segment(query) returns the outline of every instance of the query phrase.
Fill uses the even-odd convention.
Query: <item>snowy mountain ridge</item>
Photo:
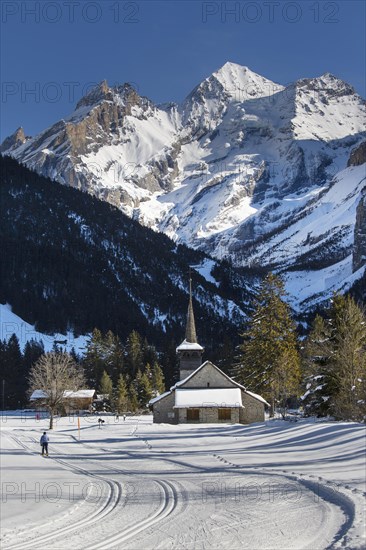
[[[227,63],[197,86],[181,104],[154,105],[149,99],[142,97],[128,84],[111,88],[104,81],[81,99],[72,114],[35,137],[28,139],[20,128],[2,144],[2,153],[9,154],[33,169],[62,183],[85,190],[117,206],[144,225],[165,233],[176,241],[205,251],[219,258],[229,257],[235,265],[278,270],[284,272],[290,294],[301,290],[293,304],[298,308],[312,306],[335,290],[347,287],[353,280],[356,212],[365,183],[365,102],[350,85],[327,73],[317,78],[300,79],[286,87],[275,83],[237,64]],[[349,159],[361,150],[356,163]],[[363,262],[356,271],[362,276]]]

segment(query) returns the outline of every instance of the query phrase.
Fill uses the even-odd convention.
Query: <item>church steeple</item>
[[[191,374],[202,364],[202,356],[204,349],[199,343],[198,345],[196,332],[192,298],[192,291],[191,276],[189,282],[189,299],[187,319],[185,339],[176,350],[179,358],[180,370],[180,380],[184,379]]]
[[[194,316],[192,298],[192,281],[190,277],[189,282],[189,301],[187,319],[186,331],[185,336],[185,340],[190,343],[197,343],[197,339]]]

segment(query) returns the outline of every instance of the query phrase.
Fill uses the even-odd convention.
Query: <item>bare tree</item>
[[[41,356],[31,369],[29,379],[29,393],[31,394],[36,391],[40,391],[40,397],[45,404],[50,414],[50,424],[49,428],[53,430],[53,421],[54,415],[63,403],[66,391],[76,391],[84,385],[84,376],[82,368],[77,365],[69,354],[64,352],[57,353],[53,352],[48,352]]]

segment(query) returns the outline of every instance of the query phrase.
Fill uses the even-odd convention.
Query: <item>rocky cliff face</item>
[[[87,191],[117,206],[141,223],[163,232],[175,240],[206,251],[217,257],[229,256],[236,265],[281,270],[286,274],[289,290],[301,296],[301,306],[307,307],[339,286],[345,286],[352,271],[352,255],[356,210],[363,184],[362,164],[365,158],[364,102],[350,85],[327,73],[318,78],[302,79],[286,87],[279,85],[239,65],[227,63],[194,89],[181,105],[172,104],[157,106],[127,85],[110,88],[105,81],[80,100],[71,115],[30,140],[15,135],[4,142],[1,149],[42,174]],[[316,270],[322,281],[310,280],[309,271]],[[295,285],[302,280],[300,295]]]
[[[0,153],[5,152],[8,154],[14,149],[23,144],[26,140],[27,139],[25,135],[23,127],[19,127],[12,135],[6,138],[0,146]]]
[[[366,163],[366,141],[364,141],[357,147],[352,151],[347,165],[350,166],[358,166],[363,164]]]
[[[353,260],[353,270],[354,272],[358,270],[366,264],[366,186],[362,193],[362,195],[357,207],[356,214],[356,219],[354,233]]]

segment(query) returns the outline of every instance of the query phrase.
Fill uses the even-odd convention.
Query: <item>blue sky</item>
[[[106,79],[110,85],[126,82],[133,83],[139,92],[156,102],[181,101],[195,85],[229,60],[244,65],[270,79],[285,84],[303,77],[318,76],[325,72],[330,72],[352,84],[361,95],[365,96],[365,3],[361,1],[264,1],[204,2],[193,0],[179,2],[167,1],[131,1],[108,0],[98,1],[78,0],[28,1],[1,0],[1,140],[22,125],[28,135],[34,135],[73,110],[76,102],[93,83]]]

